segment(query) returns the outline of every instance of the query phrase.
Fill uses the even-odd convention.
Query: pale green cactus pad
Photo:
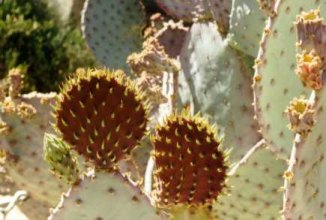
[[[220,220],[247,219],[263,220],[268,219],[279,219],[282,206],[282,193],[280,189],[283,185],[283,173],[286,168],[286,161],[276,159],[275,154],[263,146],[252,148],[247,154],[236,166],[239,166],[233,175],[228,178],[229,179],[228,184],[230,187],[227,193],[228,195],[221,195],[219,198],[217,203],[213,206],[216,214],[216,218]]]
[[[256,57],[257,53],[258,53],[259,45],[267,17],[263,13],[259,8],[257,0],[234,0],[232,5],[232,9],[230,17],[230,22],[229,35],[231,40],[230,43],[232,46],[251,56]]]
[[[251,105],[252,101],[251,80],[251,69],[237,52],[228,46],[228,42],[223,40],[216,30],[216,26],[213,23],[203,24],[198,23],[193,25],[188,35],[182,52],[180,57],[183,74],[180,74],[180,87],[179,92],[182,103],[190,103],[195,113],[199,111],[207,115],[212,121],[217,123],[224,130],[225,138],[223,145],[228,148],[234,147],[234,151],[231,155],[231,161],[236,161],[261,138],[257,132],[258,128],[257,123],[253,120],[254,114],[253,109]]]
[[[257,115],[262,131],[263,135],[269,144],[274,146],[283,152],[285,157],[289,158],[294,135],[287,127],[288,121],[285,116],[284,111],[290,100],[303,94],[307,95],[307,90],[304,89],[300,80],[295,74],[296,58],[296,39],[295,26],[296,16],[300,14],[301,10],[308,11],[320,7],[321,15],[326,15],[326,5],[320,1],[288,0],[277,1],[277,14],[274,18],[269,20],[263,39],[263,40],[257,60],[255,75],[256,75],[256,82],[254,86],[255,98],[255,106]]]
[[[55,209],[49,218],[52,220],[69,220],[73,219],[86,220],[93,219],[112,220],[110,219],[119,220],[135,219],[150,220],[160,219],[155,208],[151,206],[150,202],[146,196],[141,193],[137,187],[133,186],[124,179],[121,174],[97,173],[95,177],[86,177],[77,185],[72,187],[72,188],[67,194],[62,197],[62,201],[60,203]]]
[[[0,117],[9,125],[10,129],[9,134],[2,134],[0,141],[0,149],[9,149],[10,157],[5,164],[8,174],[13,180],[18,188],[25,190],[36,200],[46,202],[52,205],[56,204],[59,199],[62,192],[68,189],[68,186],[56,179],[49,171],[50,167],[43,161],[43,138],[44,132],[50,132],[53,130],[50,124],[52,118],[50,114],[51,110],[50,104],[53,104],[56,98],[56,94],[45,94],[32,93],[22,96],[22,101],[33,106],[37,112],[31,119],[22,119],[15,115],[0,113]]]
[[[139,1],[135,0],[126,0],[122,1],[110,0],[87,0],[84,5],[84,9],[82,13],[82,27],[83,33],[91,49],[99,61],[107,67],[113,69],[123,69],[127,71],[128,67],[126,63],[126,59],[128,55],[141,49],[142,39],[141,33],[142,29],[145,24],[145,14]]]
[[[288,170],[288,177],[285,186],[286,192],[285,190],[284,213],[285,219],[324,219],[326,215],[326,195],[325,183],[326,163],[325,156],[326,148],[326,144],[324,143],[326,118],[325,116],[326,102],[326,98],[325,87],[322,91],[317,93],[317,101],[314,106],[315,112],[315,118],[316,122],[311,131],[306,138],[301,137],[297,135],[293,145],[292,153]]]

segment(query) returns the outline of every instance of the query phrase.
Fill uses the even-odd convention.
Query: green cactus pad
[[[151,220],[160,219],[155,208],[151,206],[149,199],[141,193],[137,187],[133,186],[129,183],[119,174],[101,173],[97,173],[95,178],[87,177],[71,189],[67,194],[63,196],[62,200],[58,206],[54,210],[48,220],[67,220],[78,219],[82,220],[97,219],[110,220],[108,219],[121,220],[134,219]]]
[[[75,78],[73,77],[67,82],[63,89],[63,93],[56,109],[56,125],[62,134],[64,140],[72,146],[77,152],[95,163],[96,167],[102,169],[110,169],[115,167],[116,162],[126,157],[142,138],[146,132],[147,120],[147,107],[141,102],[142,97],[141,93],[135,86],[133,82],[128,79],[122,71],[111,72],[107,70],[85,70],[78,74]]]
[[[279,219],[281,208],[282,210],[282,195],[281,188],[283,184],[283,173],[286,168],[286,162],[282,160],[277,160],[274,153],[262,146],[251,149],[245,157],[236,165],[237,169],[232,175],[228,177],[228,186],[230,186],[226,194],[221,196],[213,207],[216,214],[216,219],[222,220],[245,219]]]
[[[233,147],[234,149],[231,155],[231,161],[238,161],[245,153],[249,149],[261,138],[258,132],[258,124],[253,120],[254,112],[251,103],[253,102],[251,86],[251,69],[247,62],[247,58],[242,57],[234,50],[227,46],[228,41],[223,41],[221,37],[216,30],[216,25],[211,23],[207,24],[194,24],[189,32],[182,52],[180,58],[183,72],[180,76],[179,82],[181,83],[179,91],[181,102],[185,104],[190,103],[195,112],[199,111],[207,115],[224,130],[225,138],[223,145],[229,148]]]
[[[145,14],[139,1],[135,0],[126,0],[122,1],[110,0],[87,0],[85,2],[84,9],[82,13],[82,28],[84,36],[97,59],[107,67],[115,69],[120,68],[127,71],[128,67],[126,63],[126,59],[128,55],[141,49],[142,37],[141,35],[142,29],[145,23]]]
[[[56,204],[59,199],[62,192],[68,189],[68,185],[61,183],[49,172],[49,166],[43,161],[43,138],[44,132],[52,132],[53,130],[50,124],[53,121],[51,115],[51,104],[54,104],[56,98],[56,94],[45,94],[31,93],[22,96],[21,101],[31,105],[36,109],[36,113],[31,119],[23,119],[12,114],[0,113],[0,117],[8,124],[10,128],[8,134],[2,134],[0,138],[0,149],[7,149],[9,152],[8,160],[5,165],[9,175],[14,181],[17,187],[17,188],[26,190],[32,198],[38,201],[48,203],[52,205]]]
[[[230,17],[230,22],[229,35],[231,40],[230,43],[231,45],[246,54],[256,57],[257,53],[258,53],[259,45],[267,17],[263,13],[259,8],[257,0],[234,0],[232,5],[232,9]]]
[[[314,106],[315,112],[315,124],[306,138],[302,136],[297,135],[293,143],[293,147],[289,167],[287,172],[288,176],[285,186],[286,191],[285,192],[284,215],[285,219],[324,219],[326,215],[326,210],[325,206],[326,202],[325,177],[326,168],[325,151],[325,142],[324,144],[326,116],[325,118],[326,100],[325,85],[321,92],[316,92],[316,99],[313,95],[311,101],[315,102]]]
[[[301,10],[309,11],[311,9],[320,7],[321,15],[325,14],[326,10],[325,4],[321,4],[316,1],[311,2],[302,0],[286,0],[276,2],[277,8],[277,15],[269,20],[262,42],[259,54],[256,62],[255,75],[256,81],[254,85],[256,115],[261,126],[262,134],[269,144],[281,150],[287,159],[290,154],[294,134],[287,128],[288,121],[284,112],[288,104],[293,97],[298,97],[302,94],[307,95],[307,90],[304,89],[300,80],[295,74],[296,58],[296,35],[295,26],[296,16],[300,14]]]
[[[221,192],[225,185],[227,164],[226,163],[227,157],[221,148],[219,139],[217,137],[217,130],[209,125],[208,121],[198,115],[191,117],[189,111],[183,111],[181,115],[173,114],[167,118],[165,123],[155,128],[156,135],[152,137],[154,152],[155,169],[153,174],[154,178],[154,190],[153,194],[155,202],[158,206],[167,207],[174,205],[202,205],[213,202]]]

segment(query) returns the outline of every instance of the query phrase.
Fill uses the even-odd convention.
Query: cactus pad
[[[28,196],[28,198],[20,204],[18,206],[21,212],[29,218],[27,219],[38,220],[42,220],[46,219],[49,215],[51,206],[50,204],[44,201],[41,201],[37,200],[30,196]],[[58,198],[56,202],[60,201],[59,200],[59,198]],[[16,216],[15,216],[16,218],[18,217]]]
[[[183,205],[187,204],[196,205],[202,205],[214,201],[221,192],[225,185],[227,164],[226,163],[227,157],[220,147],[220,142],[216,136],[216,129],[210,126],[207,121],[199,116],[190,116],[189,112],[185,110],[179,115],[172,115],[167,118],[164,124],[156,128],[156,135],[152,137],[154,148],[154,159],[155,163],[154,178],[154,199],[158,206]]]
[[[326,5],[316,1],[310,2],[302,0],[292,1],[290,0],[276,1],[276,9],[277,15],[269,20],[263,38],[259,54],[256,62],[255,75],[256,81],[254,85],[255,101],[256,115],[261,126],[262,134],[269,144],[274,146],[281,150],[287,159],[290,154],[294,134],[287,128],[288,121],[284,112],[285,108],[292,99],[301,95],[307,96],[307,90],[304,89],[300,80],[295,74],[296,60],[296,42],[295,25],[296,17],[303,10],[308,11],[311,9],[320,7],[321,14],[325,13]]]
[[[36,114],[31,118],[23,119],[12,114],[0,113],[1,117],[9,126],[9,130],[7,134],[2,134],[0,138],[0,149],[8,149],[8,159],[5,164],[5,168],[8,170],[8,174],[13,180],[18,188],[26,190],[31,197],[36,200],[42,202],[52,205],[56,204],[60,197],[61,192],[66,191],[68,187],[65,183],[60,183],[49,171],[49,166],[43,161],[43,138],[44,132],[54,132],[49,123],[53,121],[51,117],[51,109],[50,105],[56,101],[57,95],[53,93],[47,94],[30,93],[22,96],[21,101],[30,105],[36,109]]]
[[[265,24],[267,18],[259,8],[257,0],[234,0],[232,5],[232,9],[230,17],[230,22],[229,35],[231,39],[231,45],[246,54],[256,57],[259,48],[259,44]]]
[[[113,168],[116,162],[126,157],[142,138],[146,131],[147,119],[147,109],[141,101],[142,96],[131,81],[121,71],[111,72],[107,70],[84,70],[75,78],[71,78],[63,88],[63,93],[56,110],[57,127],[61,132],[65,141],[70,144],[80,154],[94,162],[98,168],[109,169]]]
[[[222,195],[218,201],[213,207],[216,214],[216,219],[226,220],[237,219],[279,219],[281,208],[282,210],[282,193],[280,188],[283,186],[283,173],[286,168],[286,161],[276,159],[274,153],[262,146],[257,148],[255,147],[244,156],[236,166],[238,167],[232,175],[228,176],[228,190],[225,195]]]
[[[325,176],[323,175],[326,171],[325,156],[325,145],[324,140],[326,119],[324,110],[326,107],[326,97],[325,88],[323,88],[321,92],[316,92],[316,99],[313,95],[309,101],[314,107],[316,111],[315,118],[316,122],[311,131],[307,137],[297,135],[293,143],[293,147],[288,171],[290,178],[286,179],[285,189],[284,214],[285,219],[323,219],[326,214],[326,210],[324,206],[326,203],[325,195],[326,193],[324,185],[325,183]]]
[[[134,219],[151,220],[160,219],[155,208],[152,207],[149,200],[137,188],[129,183],[119,174],[97,173],[95,178],[87,177],[76,186],[75,186],[65,195],[63,197],[60,203],[48,219],[55,220],[88,219],[110,219],[119,220]]]
[[[142,29],[145,22],[145,14],[139,1],[135,0],[126,0],[122,1],[110,0],[85,0],[84,10],[82,13],[82,28],[84,36],[97,59],[107,67],[116,69],[121,68],[127,71],[128,67],[126,61],[127,56],[131,53],[141,49],[142,36],[141,35]]]
[[[195,113],[199,111],[209,116],[211,120],[215,122],[224,129],[225,139],[224,146],[231,147],[235,148],[231,155],[231,161],[238,161],[245,153],[249,149],[261,138],[257,131],[258,127],[257,123],[253,120],[254,112],[251,104],[253,100],[251,86],[252,81],[251,78],[252,71],[249,58],[240,56],[235,50],[227,46],[227,41],[223,40],[216,30],[216,26],[212,22],[207,24],[194,24],[189,32],[180,57],[183,74],[180,74],[181,79],[179,81],[181,84],[179,91],[182,103],[189,102]]]

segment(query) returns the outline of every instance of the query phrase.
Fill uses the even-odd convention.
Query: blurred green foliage
[[[58,19],[47,6],[46,4],[38,0],[3,0],[0,4],[0,78],[4,78],[10,69],[15,67],[22,66],[26,68],[24,92],[35,90],[42,92],[57,91],[61,83],[69,73],[74,72],[77,67],[90,67],[94,66],[95,62],[84,41],[79,27],[73,27],[61,24]]]

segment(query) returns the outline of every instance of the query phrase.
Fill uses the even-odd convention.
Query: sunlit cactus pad
[[[322,18],[326,13],[326,6],[323,1],[309,1],[299,0],[295,1],[287,0],[282,1],[277,1],[276,17],[270,18],[263,36],[259,54],[256,61],[256,81],[254,88],[256,112],[262,133],[267,142],[282,151],[285,157],[289,157],[292,145],[294,134],[287,127],[288,121],[284,112],[289,103],[294,97],[298,97],[303,94],[307,96],[309,93],[302,85],[302,83],[295,73],[297,53],[296,48],[297,37],[295,24],[297,16],[301,14],[302,10],[307,11],[320,7],[320,13]]]
[[[146,131],[147,117],[147,108],[141,101],[142,95],[135,87],[133,83],[120,71],[111,72],[108,70],[86,70],[78,73],[76,77],[69,80],[64,87],[61,98],[56,108],[57,128],[61,131],[64,140],[70,144],[76,151],[94,162],[98,168],[109,169],[113,167],[115,163],[125,157],[136,146],[138,141],[141,140]]]
[[[184,111],[179,115],[171,115],[162,126],[156,127],[156,135],[152,137],[154,148],[155,171],[154,172],[154,188],[155,199],[158,205],[167,206],[173,204],[186,204],[199,205],[211,202],[216,199],[225,185],[226,173],[227,166],[226,161],[227,156],[220,147],[220,141],[216,135],[217,130],[210,126],[206,120],[198,115],[192,117],[188,111]]]
[[[0,149],[8,149],[8,159],[5,165],[11,178],[13,179],[16,185],[20,189],[26,190],[32,198],[41,203],[49,205],[54,205],[60,197],[60,194],[67,189],[67,185],[58,181],[49,171],[49,167],[43,159],[43,138],[44,132],[54,131],[49,123],[53,121],[51,115],[51,104],[55,103],[57,96],[55,93],[47,94],[42,94],[33,92],[22,96],[20,99],[27,104],[31,105],[35,108],[37,113],[31,118],[27,119],[22,119],[16,115],[5,113],[0,113],[2,120],[6,122],[10,129],[8,133],[0,135]],[[26,212],[27,216],[30,213]]]
[[[272,219],[279,219],[281,215],[280,212],[282,208],[282,192],[281,188],[284,180],[282,176],[284,171],[286,168],[286,161],[276,158],[274,153],[262,146],[256,147],[249,151],[247,155],[241,159],[237,165],[238,167],[235,173],[228,177],[228,189],[226,195],[222,195],[214,206],[216,217],[216,219],[227,220],[231,220],[236,219],[240,220],[245,219],[255,219],[259,220]]]
[[[126,181],[120,174],[97,173],[95,177],[88,176],[83,179],[79,185],[73,187],[68,193],[63,196],[61,201],[49,218],[52,220],[70,220],[74,219],[87,220],[91,219],[114,220],[140,219],[145,220],[157,220],[161,219],[157,211],[151,206],[148,198],[140,192],[140,190]]]

